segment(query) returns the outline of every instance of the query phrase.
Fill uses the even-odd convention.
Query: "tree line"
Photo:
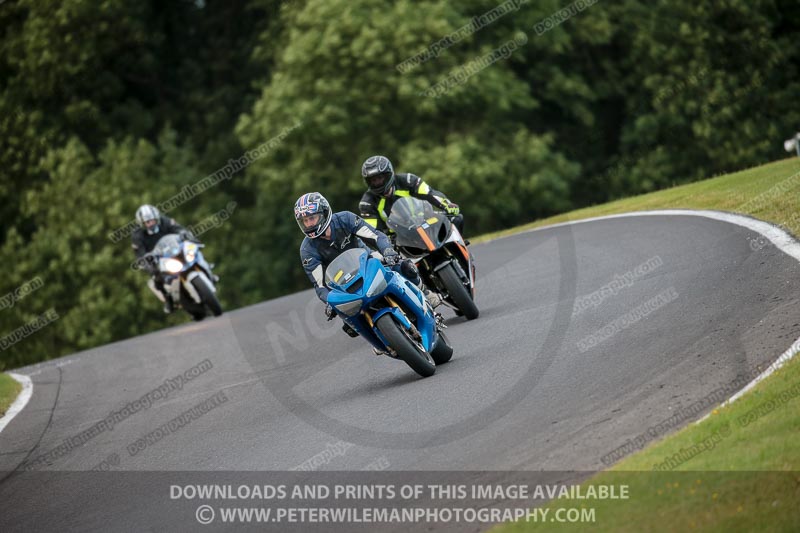
[[[0,5],[0,195],[0,253],[7,271],[0,279],[0,299],[38,278],[42,286],[0,311],[0,339],[53,310],[59,318],[0,351],[0,369],[11,368],[137,335],[186,320],[179,314],[165,318],[132,262],[129,238],[110,238],[128,224],[140,203],[164,204],[210,175],[225,177],[170,204],[169,215],[190,226],[224,211],[230,215],[203,234],[207,256],[219,266],[221,302],[228,310],[308,287],[296,251],[302,236],[293,219],[292,204],[301,193],[316,190],[326,195],[336,210],[356,210],[364,186],[359,173],[361,161],[373,153],[389,156],[399,170],[416,173],[462,206],[468,236],[503,228],[568,210],[687,182],[783,157],[782,141],[799,129],[800,4],[789,0],[606,0],[578,2],[315,0],[143,0],[8,0]]]

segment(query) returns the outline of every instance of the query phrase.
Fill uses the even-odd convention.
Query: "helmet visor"
[[[381,173],[366,177],[365,180],[367,184],[370,189],[379,190],[383,189],[390,178],[392,174],[388,172]]]
[[[309,230],[315,227],[322,221],[323,215],[319,213],[298,217],[298,222],[304,230]]]

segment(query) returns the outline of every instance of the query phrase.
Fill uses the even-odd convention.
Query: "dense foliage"
[[[501,4],[487,1],[275,0],[18,0],[0,2],[0,196],[0,256],[6,272],[0,279],[0,299],[35,278],[37,289],[0,310],[0,337],[7,336],[52,308],[59,319],[0,352],[0,370],[88,348],[186,320],[185,314],[164,318],[142,275],[130,269],[129,238],[112,238],[142,202],[161,203],[241,157],[248,166],[204,192],[177,202],[168,214],[191,226],[235,204],[227,219],[203,235],[209,257],[218,263],[223,304],[229,309],[307,287],[296,252],[301,236],[292,216],[292,203],[301,193],[318,189],[339,209],[355,210],[363,187],[359,174],[360,161],[375,152],[389,156],[400,170],[417,173],[464,207],[468,235],[498,229],[569,209],[668,186],[782,157],[782,141],[800,128],[800,4],[793,0],[582,0],[573,4],[551,0],[502,3],[502,16],[480,17]],[[441,40],[469,23],[473,29],[445,42]]]

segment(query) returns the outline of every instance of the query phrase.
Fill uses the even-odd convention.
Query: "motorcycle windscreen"
[[[395,232],[397,245],[399,246],[427,251],[432,251],[438,248],[448,233],[448,223],[445,213],[436,209],[429,202],[413,197],[400,197],[392,206],[391,212],[386,224]]]
[[[356,248],[345,251],[340,255],[327,267],[325,275],[325,283],[328,287],[332,288],[346,285],[359,274],[359,270],[362,262],[362,257],[367,256],[367,251],[362,248]]]
[[[182,251],[182,244],[177,234],[170,234],[161,237],[153,249],[153,253],[161,257],[175,257]]]

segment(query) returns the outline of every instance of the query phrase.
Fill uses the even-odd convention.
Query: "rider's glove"
[[[456,216],[460,214],[460,209],[458,205],[454,203],[446,200],[443,204],[444,209],[447,214],[451,216]]]
[[[335,311],[332,306],[328,303],[327,302],[325,308],[325,312],[328,321],[334,319],[337,315]]]
[[[190,231],[186,230],[181,230],[179,233],[179,238],[180,236],[181,240],[188,241],[195,241],[195,237],[194,236]]]
[[[384,258],[384,263],[388,266],[393,266],[397,264],[400,259],[400,255],[394,250],[390,248],[386,248],[382,254]]]
[[[154,276],[157,275],[159,271],[158,266],[158,262],[157,258],[152,255],[148,254],[141,257],[137,260],[137,266],[142,270]]]

